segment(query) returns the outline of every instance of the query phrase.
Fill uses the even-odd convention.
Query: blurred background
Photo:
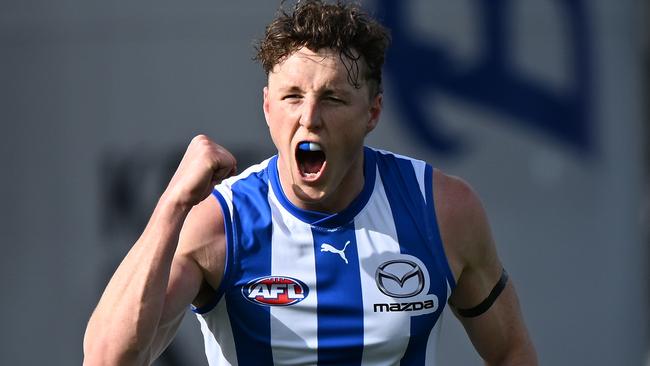
[[[503,262],[513,278],[542,365],[649,365],[650,203],[647,88],[649,79],[648,5],[640,0],[375,0],[362,3],[392,29],[393,43],[385,69],[385,110],[378,128],[369,138],[369,145],[420,158],[469,181],[484,199]],[[85,324],[113,270],[139,235],[191,137],[204,132],[236,154],[241,168],[275,153],[260,109],[265,76],[253,60],[253,40],[261,38],[278,5],[279,1],[171,1],[7,0],[0,2],[0,162],[2,166],[0,226],[0,365],[80,365]],[[157,365],[206,365],[197,320],[189,311],[179,335]],[[440,348],[442,365],[481,365],[457,320],[447,313]]]

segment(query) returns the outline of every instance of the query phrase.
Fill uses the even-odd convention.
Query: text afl
[[[309,292],[308,286],[303,282],[294,278],[283,276],[267,276],[252,280],[242,287],[242,295],[248,300],[259,305],[278,306],[287,306],[295,304],[301,301],[307,297]]]

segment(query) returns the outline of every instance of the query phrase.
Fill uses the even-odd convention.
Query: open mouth
[[[326,155],[319,143],[303,141],[299,143],[296,150],[296,159],[301,175],[306,178],[317,178],[323,169],[326,159]]]

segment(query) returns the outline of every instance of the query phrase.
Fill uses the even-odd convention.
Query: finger
[[[223,168],[224,172],[224,178],[231,176],[236,174],[237,170],[237,162],[234,156],[227,150],[223,149],[223,153],[221,157],[221,163],[219,164],[220,168]]]
[[[220,183],[222,180],[227,178],[236,174],[237,168],[236,169],[236,164],[230,163],[228,163],[224,164],[220,164],[219,168],[213,172],[212,181],[216,184]]]
[[[234,171],[233,167],[221,167],[215,171],[213,175],[213,179],[216,179],[220,181],[229,177],[233,175]]]

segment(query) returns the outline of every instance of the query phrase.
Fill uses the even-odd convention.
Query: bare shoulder
[[[489,225],[485,211],[479,196],[469,183],[458,177],[448,175],[436,169],[433,176],[435,209],[445,248],[450,256],[463,267],[463,262],[471,261],[473,255],[480,255],[485,248],[486,240],[491,240]]]
[[[438,169],[434,169],[433,179],[434,183],[434,198],[439,219],[447,219],[448,223],[455,224],[459,221],[465,221],[475,215],[482,210],[482,205],[477,194],[471,186],[465,181],[458,177],[446,174]]]
[[[443,244],[451,267],[457,280],[457,290],[451,300],[456,301],[458,305],[472,305],[484,295],[498,279],[502,267],[499,260],[486,213],[479,196],[469,183],[458,177],[448,175],[439,170],[435,170],[433,176],[435,208]]]
[[[192,208],[185,221],[181,230],[179,240],[179,245],[175,256],[192,259],[203,272],[203,276],[208,285],[213,288],[217,288],[222,277],[225,264],[226,244],[223,214],[218,200],[211,194],[203,201]]]

